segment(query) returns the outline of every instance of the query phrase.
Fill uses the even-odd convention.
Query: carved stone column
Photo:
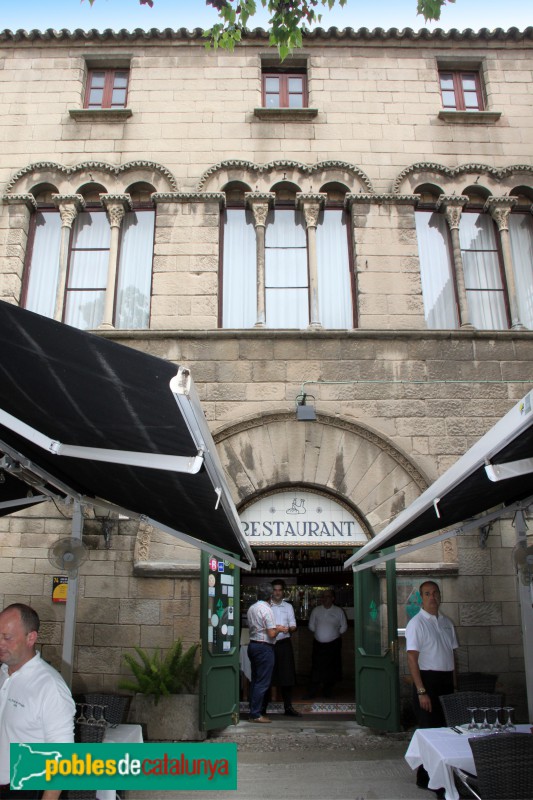
[[[85,209],[85,202],[83,196],[79,195],[66,195],[54,194],[52,197],[54,203],[59,210],[61,221],[61,232],[58,275],[54,313],[54,320],[62,321],[65,298],[68,257],[70,239],[72,226],[80,210]]]
[[[269,193],[251,192],[245,194],[245,201],[247,205],[253,213],[256,236],[256,274],[257,296],[257,313],[255,327],[262,328],[266,326],[266,302],[265,279],[265,235],[266,223],[268,212],[275,199],[275,193]]]
[[[511,320],[511,329],[525,330],[525,326],[521,323],[518,304],[509,231],[508,222],[509,215],[512,208],[517,202],[517,198],[508,196],[502,197],[494,197],[490,196],[487,200],[483,211],[489,212],[496,223],[499,230],[507,288]]]
[[[309,327],[317,329],[322,327],[320,320],[318,288],[318,272],[316,238],[316,232],[320,210],[325,203],[327,198],[327,194],[308,194],[298,193],[296,197],[297,207],[303,211],[307,232],[308,258],[309,284],[309,298],[310,318]]]
[[[104,329],[114,329],[113,319],[118,263],[118,252],[120,236],[120,230],[126,211],[131,209],[131,199],[129,195],[121,195],[103,194],[99,196],[106,210],[111,230],[106,289],[103,318],[99,328]]]
[[[451,233],[453,257],[459,307],[460,325],[463,328],[474,328],[470,320],[466,293],[464,272],[459,235],[459,225],[463,207],[468,201],[468,197],[463,195],[449,195],[451,196],[441,195],[437,203],[437,210],[443,211]]]

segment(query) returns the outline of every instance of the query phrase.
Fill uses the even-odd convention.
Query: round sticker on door
[[[221,627],[221,633],[226,636],[228,628],[226,624],[223,624]]]
[[[211,623],[213,627],[217,627],[219,623],[219,619],[217,615],[216,614],[212,614],[211,619]]]
[[[216,582],[216,580],[215,575],[210,574],[208,577],[208,585],[212,587],[215,586]]]

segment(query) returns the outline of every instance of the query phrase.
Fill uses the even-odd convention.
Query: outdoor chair
[[[74,727],[74,734],[75,742],[80,743],[98,743],[102,742],[105,734],[106,728],[105,724],[93,724],[86,722],[80,722],[76,721]]]
[[[443,709],[447,727],[451,726],[465,724],[470,722],[471,716],[467,709],[471,707],[481,708],[486,707],[492,708],[497,707],[501,707],[503,699],[502,694],[468,691],[441,696],[439,698]]]
[[[88,693],[84,695],[84,702],[90,705],[102,706],[105,707],[104,714],[105,720],[111,725],[117,725],[126,722],[127,713],[130,700],[129,696],[111,693]]]
[[[477,775],[472,781],[472,776],[455,767],[454,772],[456,776],[477,800],[531,800],[533,796],[533,735],[526,733],[499,733],[499,734],[470,738],[469,743],[473,754]]]

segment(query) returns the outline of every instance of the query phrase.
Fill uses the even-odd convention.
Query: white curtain
[[[268,215],[265,239],[266,327],[271,328],[306,328],[309,323],[309,303],[307,253],[307,239],[305,226],[301,212],[285,209],[277,209]]]
[[[500,266],[493,221],[489,214],[463,212],[461,216],[459,231],[465,281],[466,292],[470,321],[478,329],[502,330],[508,328]]]
[[[110,227],[104,211],[91,211],[78,214],[74,223],[69,267],[67,281],[67,291],[65,311],[65,323],[81,329],[95,329],[102,322],[108,269],[110,238]]]
[[[256,248],[256,236],[251,212],[240,209],[228,209],[225,214],[224,227],[223,262],[223,283],[222,292],[223,296],[222,321],[223,328],[252,328],[257,320]]]
[[[121,243],[118,272],[115,319],[115,327],[121,329],[148,329],[149,321],[154,234],[155,212],[147,210],[126,213],[121,229]]]
[[[319,319],[324,328],[335,329],[349,329],[353,328],[352,293],[350,277],[347,228],[345,215],[341,209],[325,209],[317,229],[317,256]]]
[[[61,234],[61,219],[58,211],[38,211],[35,215],[35,228],[25,303],[27,309],[48,317],[53,317],[55,308],[59,267],[59,258]]]
[[[419,250],[421,281],[426,324],[429,329],[454,329],[458,327],[458,318],[453,279],[453,268],[446,220],[443,215],[433,211],[416,211],[415,216],[416,228]]]
[[[533,329],[533,219],[529,213],[511,213],[509,217],[509,229],[519,314],[520,322],[529,329]]]

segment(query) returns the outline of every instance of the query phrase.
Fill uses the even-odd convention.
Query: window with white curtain
[[[444,215],[432,210],[420,210],[415,213],[416,227],[419,251],[422,291],[426,324],[429,329],[454,329],[458,327],[458,316],[453,273],[453,263],[447,224]]]
[[[509,214],[509,230],[519,315],[520,322],[529,329],[533,329],[533,219],[530,213],[513,213]]]
[[[110,227],[105,210],[95,209],[78,213],[72,228],[64,303],[63,322],[82,329],[95,329],[102,323],[108,272],[110,240]],[[121,238],[115,301],[115,327],[123,329],[148,328],[149,318],[155,214],[152,210],[137,210],[126,213],[120,229]],[[53,318],[56,301],[61,231],[60,214],[56,211],[39,211],[35,216],[35,226],[24,305],[28,309]]]
[[[459,234],[463,265],[466,294],[471,323],[478,329],[500,330],[508,328],[508,323],[503,282],[494,222],[489,214],[463,211],[460,221]]]
[[[306,328],[309,323],[309,284],[307,260],[307,241],[305,224],[302,212],[292,209],[277,209],[268,214],[265,236],[265,276],[266,328]]]
[[[277,208],[268,214],[265,235],[265,303],[267,328],[304,329],[309,325],[309,278],[306,227],[302,211],[286,208]],[[223,248],[223,279],[222,324],[224,328],[251,328],[257,322],[257,267],[256,236],[252,213],[243,209],[227,209],[224,219]],[[342,209],[328,209],[320,215],[317,232],[318,301],[320,321],[325,328],[353,328],[352,295],[350,273],[347,224]]]

